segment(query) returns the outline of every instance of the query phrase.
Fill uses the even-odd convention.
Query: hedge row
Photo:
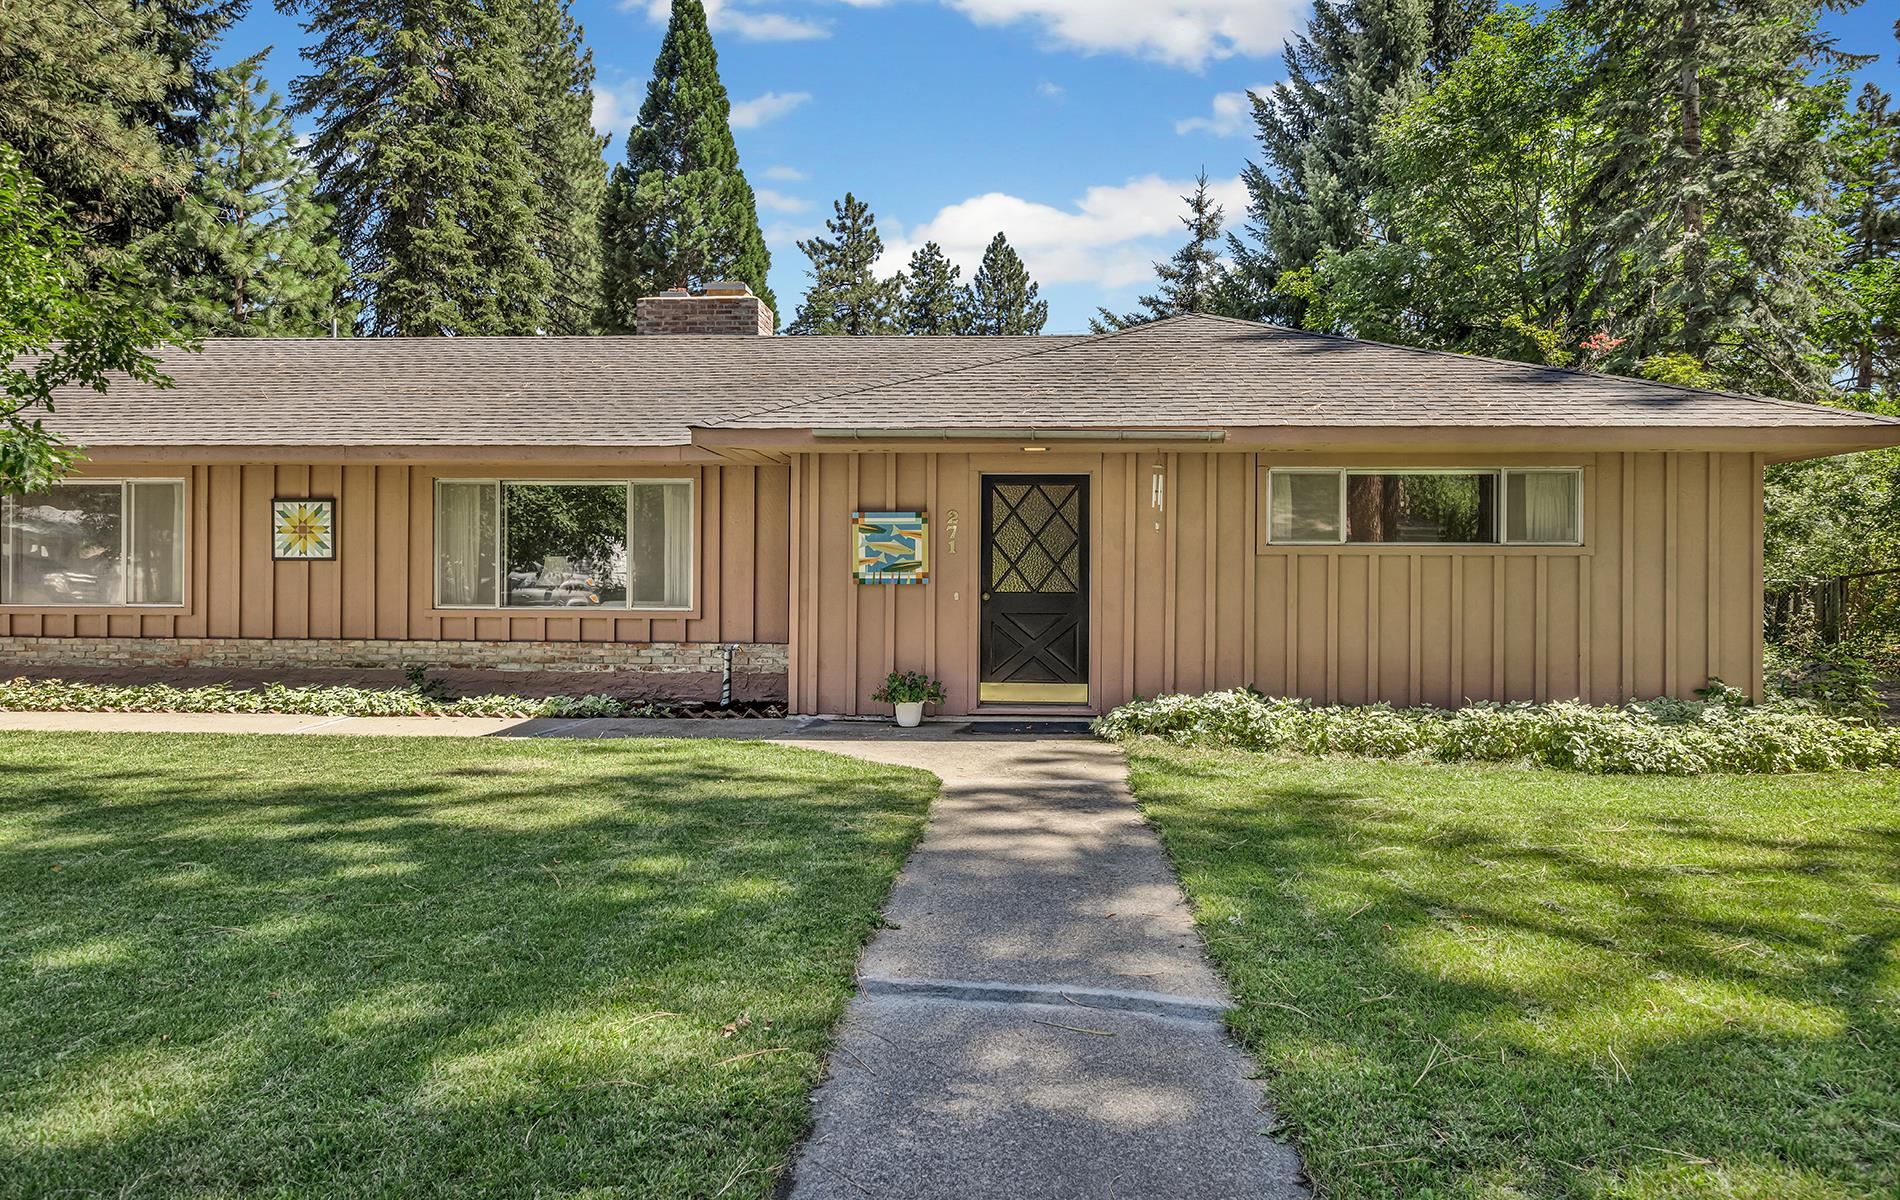
[[[1900,767],[1900,729],[1789,707],[1661,700],[1602,707],[1579,704],[1477,704],[1457,710],[1316,706],[1304,701],[1267,698],[1243,689],[1197,696],[1171,695],[1124,704],[1095,722],[1098,735],[1113,740],[1149,735],[1182,744],[1223,746],[1317,756],[1333,754],[1385,759],[1418,758],[1442,761],[1517,762],[1594,774],[1687,775],[1714,773],[1780,774],[1800,771]]]
[[[522,718],[642,717],[672,715],[662,706],[601,696],[539,698],[504,695],[491,695],[446,699],[416,688],[376,690],[336,686],[300,687],[272,684],[253,690],[218,685],[182,688],[167,685],[111,686],[56,680],[21,679],[0,683],[0,711],[44,711],[281,714],[327,716],[468,716]]]

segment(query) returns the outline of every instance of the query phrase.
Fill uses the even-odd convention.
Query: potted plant
[[[925,704],[942,704],[946,698],[943,684],[923,672],[891,672],[884,683],[873,695],[874,702],[894,705],[898,726],[908,728],[920,725]]]

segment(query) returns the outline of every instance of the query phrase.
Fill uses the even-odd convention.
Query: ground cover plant
[[[678,712],[666,705],[602,695],[538,697],[499,694],[453,698],[429,680],[404,688],[372,689],[337,686],[296,686],[273,683],[255,689],[221,684],[183,687],[160,683],[141,685],[106,685],[55,679],[18,678],[0,682],[0,711],[230,713],[256,713],[363,717],[382,716],[471,716],[509,718],[667,717]]]
[[[1900,1194],[1900,848],[1900,793],[1888,772],[1775,777],[1604,778],[1510,767],[1295,759],[1142,740],[1130,743],[1134,792],[1177,865],[1210,950],[1238,997],[1230,1024],[1262,1064],[1275,1103],[1324,1197],[1532,1197],[1867,1198]]]
[[[1110,740],[1152,735],[1180,744],[1319,755],[1336,754],[1370,758],[1524,763],[1594,774],[1693,775],[1720,772],[1766,773],[1900,767],[1900,727],[1833,715],[1800,703],[1755,707],[1717,685],[1706,701],[1657,700],[1620,706],[1592,706],[1579,703],[1525,704],[1475,704],[1456,710],[1370,706],[1316,706],[1304,700],[1266,697],[1246,689],[1200,695],[1167,695],[1122,705],[1096,721],[1096,732]]]
[[[480,741],[0,733],[0,1188],[0,1195],[415,1197],[461,1195],[647,1197],[765,1196],[804,1124],[830,1031],[851,991],[856,958],[937,786],[928,775],[779,747],[716,741]]]

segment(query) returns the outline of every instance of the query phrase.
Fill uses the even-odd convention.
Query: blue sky
[[[1280,46],[1307,14],[1305,0],[708,0],[744,168],[757,191],[774,263],[771,280],[787,320],[806,285],[806,262],[793,243],[820,230],[833,200],[849,190],[872,204],[895,266],[924,238],[939,240],[968,273],[998,228],[1010,235],[1051,303],[1049,333],[1082,330],[1098,304],[1125,309],[1152,281],[1151,263],[1179,243],[1179,195],[1204,167],[1233,220],[1244,208],[1237,172],[1254,150],[1242,92],[1281,79]],[[655,54],[670,0],[575,0],[598,70],[596,124],[615,136],[607,155],[617,162]],[[300,69],[301,28],[261,0],[228,39],[224,58],[232,61],[270,44],[267,75],[281,92]],[[1877,0],[1825,21],[1845,49],[1882,55],[1864,74],[1892,90],[1900,87],[1889,6]]]

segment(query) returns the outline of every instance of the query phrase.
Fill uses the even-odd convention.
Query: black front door
[[[1087,704],[1088,700],[1088,480],[1086,476],[985,476],[983,490],[983,517],[980,700],[988,702]]]

